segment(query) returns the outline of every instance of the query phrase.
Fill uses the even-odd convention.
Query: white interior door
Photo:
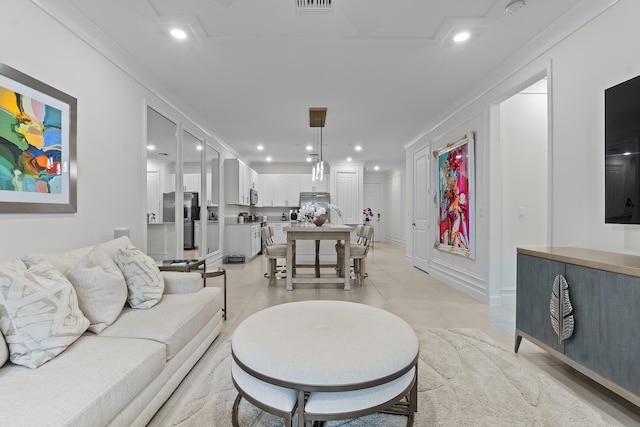
[[[413,265],[417,268],[429,273],[429,264],[431,256],[432,238],[430,231],[430,215],[432,208],[430,187],[431,183],[430,168],[430,145],[414,154],[414,199],[413,204],[414,208],[413,217]]]
[[[363,186],[363,202],[364,208],[370,208],[374,215],[367,225],[370,225],[374,227],[374,241],[380,241],[383,236],[381,217],[382,217],[380,195],[381,191],[379,183],[365,183]]]

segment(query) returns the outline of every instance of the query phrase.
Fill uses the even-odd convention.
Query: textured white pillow
[[[4,337],[2,333],[0,333],[0,367],[1,367],[5,364],[9,357],[7,356],[9,355],[7,345],[4,339]]]
[[[2,333],[0,333],[0,368],[9,360],[9,355],[8,348],[6,342]],[[8,268],[14,269],[18,271],[26,271],[27,267],[22,261],[18,260],[8,261],[0,263],[0,270]]]
[[[70,267],[76,263],[92,249],[92,247],[84,247],[64,252],[48,253],[33,253],[25,255],[22,260],[29,268],[39,260],[43,259],[47,261],[62,273],[66,274]]]
[[[98,245],[67,271],[66,276],[74,287],[77,294],[79,306],[83,313],[90,321],[89,331],[98,334],[114,322],[122,310],[127,299],[127,286],[123,274],[105,249]]]
[[[115,259],[118,253],[119,249],[128,247],[133,246],[130,240],[127,236],[122,236],[118,238],[110,240],[99,245],[108,252],[112,260],[116,260]]]
[[[10,359],[13,363],[31,368],[36,368],[61,353],[87,330],[89,322],[80,310],[74,288],[62,273],[45,260],[38,260],[26,271],[10,267],[0,266],[0,329],[9,347]]]
[[[162,298],[164,287],[164,282],[157,265],[154,260],[135,247],[130,246],[128,247],[119,249],[116,259],[116,263],[124,275],[128,290],[128,295],[127,300],[132,308],[138,308],[147,309],[152,307],[158,303]]]

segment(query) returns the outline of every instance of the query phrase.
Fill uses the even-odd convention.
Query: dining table
[[[325,223],[319,227],[313,223],[300,223],[283,228],[286,235],[287,247],[286,290],[293,290],[293,283],[344,283],[344,290],[351,290],[350,281],[350,246],[349,244],[352,227],[348,225]],[[333,240],[345,242],[345,249],[344,258],[336,260],[338,263],[343,262],[342,271],[345,273],[343,277],[294,277],[294,253],[297,240],[316,240],[316,250],[317,252],[320,240]],[[319,271],[319,258],[316,253],[315,263],[316,271]]]

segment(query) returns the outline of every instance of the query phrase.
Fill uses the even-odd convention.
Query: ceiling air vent
[[[332,13],[333,7],[333,0],[295,0],[297,13]]]

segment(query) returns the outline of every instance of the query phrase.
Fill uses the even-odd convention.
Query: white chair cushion
[[[286,245],[280,244],[275,244],[277,245],[267,246],[265,249],[267,255],[271,257],[286,257],[287,253],[287,249]]]
[[[305,405],[305,412],[312,414],[339,414],[363,410],[381,405],[399,396],[410,386],[415,374],[415,366],[401,377],[385,384],[360,390],[340,392],[312,392],[309,397]]]
[[[158,303],[162,298],[164,287],[164,282],[158,267],[153,259],[148,256],[139,249],[129,245],[127,248],[119,248],[115,260],[117,265],[123,273],[128,289],[128,294],[127,301],[132,308],[147,309],[152,307]]]
[[[272,408],[286,412],[292,412],[295,407],[297,399],[297,394],[296,390],[286,388],[267,383],[248,374],[238,366],[236,362],[232,360],[232,376],[238,386],[246,394],[258,401]]]
[[[90,321],[89,331],[98,334],[114,322],[122,310],[127,299],[127,286],[123,274],[112,259],[107,251],[101,246],[97,245],[77,263],[69,269],[66,275],[76,290],[79,306],[83,313]]]
[[[0,271],[0,329],[9,345],[10,359],[13,363],[35,369],[60,354],[86,331],[90,323],[79,309],[77,297],[73,287],[63,274],[45,260],[39,260],[26,270],[4,266]]]

